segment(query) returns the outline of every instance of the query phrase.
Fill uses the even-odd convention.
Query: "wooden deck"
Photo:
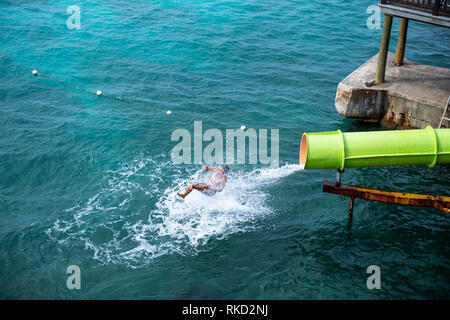
[[[450,28],[450,0],[381,0],[381,3],[379,4],[380,10],[386,14],[397,17],[409,19],[417,21],[441,26]]]

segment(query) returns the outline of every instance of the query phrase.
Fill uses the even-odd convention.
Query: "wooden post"
[[[376,73],[376,80],[375,78],[376,83],[385,83],[385,74],[387,58],[389,46],[390,37],[392,26],[393,17],[389,15],[385,14],[384,17],[384,23],[381,42]]]
[[[397,46],[395,58],[394,63],[397,67],[403,65],[404,56],[406,43],[408,24],[408,19],[404,18],[401,18],[400,28],[399,32],[399,36]]]

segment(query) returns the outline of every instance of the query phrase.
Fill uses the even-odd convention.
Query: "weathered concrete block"
[[[383,90],[369,90],[365,89],[340,86],[337,93],[335,105],[339,113],[347,117],[367,121],[380,121],[384,116],[387,110],[387,92]]]
[[[386,75],[386,83],[378,84],[368,88],[365,84],[375,79],[375,75],[378,56],[377,54],[356,70],[339,84],[336,95],[335,106],[339,114],[347,117],[365,121],[380,122],[382,126],[393,128],[422,128],[428,125],[435,127],[439,124],[445,105],[450,94],[450,70],[448,69],[416,64],[409,60],[404,59],[404,66],[396,67],[393,62],[394,54],[389,53],[387,62]]]

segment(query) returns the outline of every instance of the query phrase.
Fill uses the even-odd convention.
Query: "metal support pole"
[[[438,16],[439,14],[439,10],[441,1],[439,0],[435,0],[434,8],[433,9],[433,13],[431,13],[435,16]]]
[[[337,169],[336,177],[336,181],[335,186],[338,187],[341,185],[342,174],[344,173],[345,169],[343,170]]]
[[[407,34],[408,24],[408,19],[404,18],[401,18],[399,34],[399,38],[398,39],[396,53],[394,63],[397,67],[403,65],[404,55],[405,51]]]
[[[392,26],[393,17],[389,15],[385,14],[384,17],[384,22],[382,36],[378,58],[378,61],[376,73],[376,77],[375,79],[376,83],[385,83],[385,75],[387,59],[390,37]]]
[[[349,210],[348,227],[350,228],[352,224],[353,212],[354,202],[354,198],[353,195],[350,199]]]

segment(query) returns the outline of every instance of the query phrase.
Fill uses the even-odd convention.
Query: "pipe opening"
[[[300,149],[300,165],[303,169],[305,167],[307,159],[307,136],[305,132],[302,137]]]

